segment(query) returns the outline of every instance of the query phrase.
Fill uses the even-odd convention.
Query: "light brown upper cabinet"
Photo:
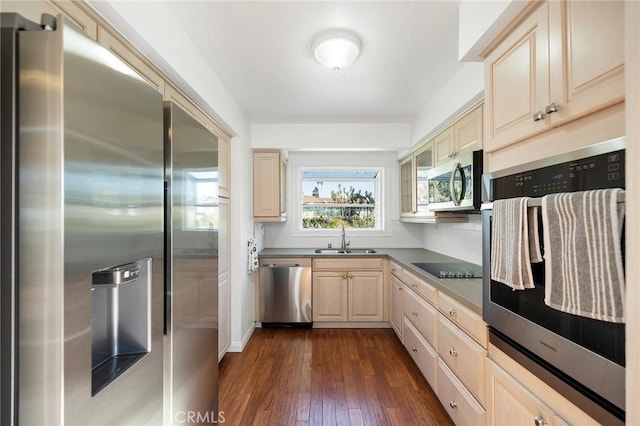
[[[448,128],[434,138],[434,149],[435,165],[439,165],[457,157],[461,153],[481,149],[483,144],[483,107],[481,104],[457,120]]]
[[[253,154],[253,204],[254,220],[260,222],[279,222],[286,221],[287,216],[286,209],[286,161],[279,150],[256,150]]]
[[[624,100],[624,2],[597,2],[552,1],[544,2],[525,19],[485,58],[485,152],[492,152],[537,134],[601,110]]]
[[[429,141],[411,154],[412,155],[400,162],[400,212],[401,220],[406,221],[418,221],[428,217],[433,219],[433,213],[428,211],[428,190],[426,173],[433,167],[433,142]]]
[[[412,155],[400,162],[400,217],[412,217],[415,211],[414,169],[413,166],[414,156]]]

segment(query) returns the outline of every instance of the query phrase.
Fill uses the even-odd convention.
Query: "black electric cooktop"
[[[463,263],[412,263],[417,267],[434,276],[440,278],[482,278],[482,271],[480,267],[471,264]]]

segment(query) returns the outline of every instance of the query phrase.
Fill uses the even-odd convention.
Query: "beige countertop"
[[[356,257],[364,256],[369,257],[386,256],[400,264],[412,273],[426,280],[439,290],[450,296],[480,315],[482,314],[482,279],[474,278],[453,278],[441,279],[432,275],[413,265],[413,263],[445,262],[454,263],[469,263],[458,259],[428,250],[416,248],[403,249],[395,248],[375,248],[376,253],[370,254],[321,254],[315,253],[315,249],[308,248],[267,248],[258,253],[260,257]],[[474,265],[480,269],[479,265]]]

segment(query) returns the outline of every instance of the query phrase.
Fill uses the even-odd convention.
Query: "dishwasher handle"
[[[269,267],[271,268],[276,267],[286,268],[293,267],[300,267],[303,265],[299,264],[263,264],[260,266],[265,267]]]

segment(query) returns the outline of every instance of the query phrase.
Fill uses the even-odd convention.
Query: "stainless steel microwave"
[[[428,209],[432,211],[479,211],[481,203],[481,179],[483,171],[483,150],[478,150],[462,154],[448,162],[433,168],[427,172],[428,198]]]

